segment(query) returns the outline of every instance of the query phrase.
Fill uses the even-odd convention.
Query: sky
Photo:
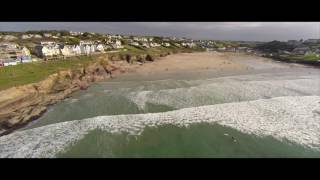
[[[75,31],[105,33],[116,34],[143,35],[168,36],[185,37],[195,39],[229,40],[258,41],[270,41],[275,40],[284,41],[294,39],[299,39],[320,38],[320,22],[0,22],[0,31],[16,31],[39,30],[68,30]]]

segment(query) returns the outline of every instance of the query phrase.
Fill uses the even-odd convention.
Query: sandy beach
[[[148,63],[144,64],[135,70],[136,73],[143,74],[148,74],[168,72],[177,72],[181,71],[200,70],[212,69],[225,70],[242,70],[246,68],[246,66],[236,62],[230,60],[228,55],[222,53],[214,52],[199,52],[195,53],[185,53],[175,54],[157,59],[154,63]]]

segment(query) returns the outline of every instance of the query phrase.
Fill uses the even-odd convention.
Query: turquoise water
[[[129,135],[125,133],[119,134],[112,134],[99,130],[90,131],[84,138],[57,155],[57,157],[70,158],[96,158],[100,157],[109,158],[124,157],[162,158],[164,157],[169,158],[176,157],[180,158],[184,157],[191,158],[205,158],[209,157],[218,158],[244,158],[251,157],[255,158],[272,157],[307,157],[320,157],[320,152],[310,150],[298,145],[286,141],[282,142],[270,137],[263,138],[252,135],[244,134],[236,130],[218,125],[200,124],[195,124],[188,127],[177,127],[172,125],[168,125],[155,128],[146,128],[142,134],[138,136]]]

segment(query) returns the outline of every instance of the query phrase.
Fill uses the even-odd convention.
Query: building
[[[72,50],[75,55],[81,55],[81,49],[79,45],[74,45],[72,49]]]
[[[32,35],[28,34],[23,34],[21,37],[21,39],[31,39],[32,37]]]
[[[92,41],[80,41],[79,44],[81,46],[89,45],[93,45],[95,43]]]
[[[100,52],[104,52],[104,48],[103,44],[98,44],[96,48],[96,50]]]
[[[130,45],[137,46],[139,46],[139,43],[137,42],[131,42]]]
[[[134,41],[143,42],[148,42],[148,39],[143,37],[139,38],[140,37],[134,37],[133,39]],[[152,38],[152,40],[153,40],[153,39]]]
[[[302,41],[294,40],[289,40],[286,42],[290,45],[292,45],[297,46],[302,44]]]
[[[320,39],[309,39],[307,40],[303,41],[306,43],[320,43]]]
[[[189,42],[184,42],[180,44],[184,47],[192,48],[196,47],[196,44],[192,42],[191,43]]]
[[[237,47],[236,51],[239,52],[246,52],[248,49],[248,47]]]
[[[143,42],[142,45],[142,47],[146,48],[150,48],[149,44],[145,42]]]
[[[74,56],[75,54],[75,52],[73,50],[73,46],[71,45],[60,45],[59,49],[60,47],[60,53],[64,56]]]
[[[162,46],[169,47],[170,47],[170,43],[164,42],[166,43],[162,43]]]
[[[43,34],[45,38],[46,37],[49,38],[47,37],[52,37],[52,34],[48,33],[45,33]]]
[[[297,55],[305,55],[309,50],[310,52],[310,48],[308,47],[301,47],[293,49],[292,54]]]
[[[0,61],[1,61],[3,66],[12,65],[16,65],[18,61],[20,63],[31,62],[32,60],[30,52],[26,47],[22,47],[14,43],[4,43],[0,44]]]
[[[6,66],[17,65],[17,61],[13,59],[7,59],[3,61],[3,65]]]
[[[54,42],[41,42],[40,45],[37,45],[34,50],[35,54],[40,57],[51,57],[61,55],[60,46]]]
[[[122,44],[120,40],[117,40],[112,44],[113,48],[118,49],[123,48]]]
[[[88,45],[80,45],[81,54],[88,55],[89,55],[95,52],[96,51],[96,47],[93,43],[92,45],[86,44]]]
[[[6,41],[10,41],[18,39],[16,36],[10,35],[5,35],[1,38]]]
[[[80,32],[76,32],[70,31],[70,35],[75,36],[82,35],[84,33]]]
[[[33,35],[33,38],[37,38],[38,39],[42,38],[42,36],[38,34]]]
[[[160,44],[151,42],[149,45],[151,47],[160,47],[161,45]]]
[[[226,49],[226,47],[221,47],[216,49],[219,51],[225,51]]]
[[[30,56],[21,56],[21,61],[19,62],[24,63],[28,63],[32,62],[32,57]]]
[[[122,36],[120,35],[109,35],[108,38],[111,39],[122,39]]]

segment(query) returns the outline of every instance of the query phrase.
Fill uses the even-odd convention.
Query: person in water
[[[237,142],[235,138],[233,136],[231,137],[233,141],[233,142]]]

